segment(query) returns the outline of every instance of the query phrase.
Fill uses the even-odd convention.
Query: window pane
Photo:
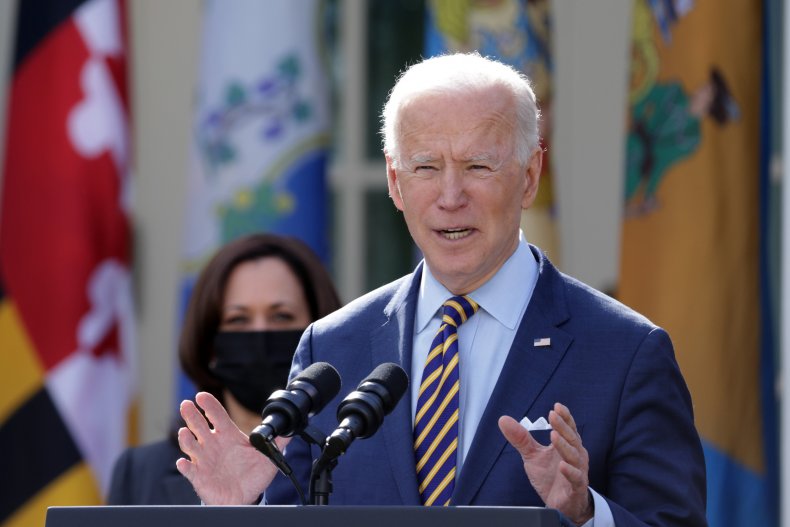
[[[368,291],[392,281],[412,271],[415,265],[417,258],[416,254],[417,250],[412,241],[402,215],[395,207],[386,190],[367,191],[365,199],[366,236],[367,240],[365,262],[366,275],[365,286]]]
[[[417,62],[422,56],[425,16],[425,0],[369,0],[368,5],[367,63],[368,73],[368,83],[366,107],[366,120],[365,151],[368,159],[381,159],[381,141],[378,131],[380,126],[379,117],[385,99],[391,88],[398,73],[407,65]]]

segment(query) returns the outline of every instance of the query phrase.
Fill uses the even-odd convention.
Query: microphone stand
[[[252,434],[250,442],[255,448],[268,457],[272,461],[282,474],[289,478],[297,493],[302,505],[308,505],[302,489],[293,473],[292,469],[272,438]],[[314,444],[322,448],[326,441],[325,436],[315,427],[311,425],[307,425],[298,435],[309,444]],[[324,503],[316,503],[313,494],[313,485],[311,480],[310,493],[312,504],[326,504],[328,501],[328,491]],[[328,485],[331,493],[331,475]]]
[[[288,477],[295,489],[302,505],[306,505],[307,503],[302,489],[293,473],[292,469],[285,459],[283,455],[272,438],[262,438],[250,442],[254,447],[269,458],[283,475]]]
[[[329,436],[325,438],[320,457],[315,460],[312,467],[310,485],[310,494],[313,505],[329,505],[329,495],[332,490],[332,483],[331,472],[337,466],[339,457],[344,453],[354,437],[352,433],[345,428],[338,428]]]
[[[320,458],[314,461],[311,473],[310,492],[311,500],[313,505],[329,505],[329,496],[333,489],[331,471],[336,467],[338,463],[336,459],[332,459],[325,463],[319,468]]]
[[[309,490],[310,502],[313,505],[329,505],[329,496],[333,489],[332,484],[331,471],[337,464],[337,460],[326,458],[327,451],[326,446],[328,444],[329,438],[312,425],[308,425],[300,434],[300,437],[310,444],[318,445],[321,449],[321,456],[317,459],[313,461],[311,473]]]
[[[375,368],[368,377],[361,382],[357,389],[348,395],[340,404],[337,411],[339,425],[331,434],[322,440],[318,433],[309,434],[309,442],[319,445],[322,454],[313,462],[310,477],[310,497],[312,505],[329,505],[329,496],[332,491],[332,470],[337,466],[339,457],[344,454],[352,442],[357,438],[368,438],[379,428],[385,415],[392,410],[405,391],[408,384],[408,377],[401,367],[393,363],[384,363]]]

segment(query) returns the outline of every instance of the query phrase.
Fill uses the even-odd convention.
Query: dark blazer
[[[543,506],[541,501],[527,479],[519,453],[507,443],[497,426],[499,416],[545,418],[555,402],[561,402],[570,408],[590,458],[589,485],[607,499],[618,527],[637,525],[705,525],[705,471],[701,444],[694,426],[690,396],[675,359],[672,345],[666,332],[629,308],[556,270],[540,250],[530,247],[540,269],[536,287],[496,386],[487,405],[457,481],[452,500],[455,505]],[[338,404],[377,364],[394,361],[410,372],[414,318],[422,265],[414,273],[366,295],[307,328],[295,355],[295,365],[301,369],[314,362],[325,361],[336,367],[343,381],[341,392],[311,423],[326,434],[338,426],[334,413]],[[330,505],[362,504],[416,505],[420,503],[414,460],[410,398],[405,395],[374,436],[354,442],[334,470]],[[285,454],[307,493],[311,459],[319,452],[298,437],[288,447]],[[289,481],[279,475],[266,493],[268,503],[295,503]],[[534,340],[547,337],[552,341],[549,347],[534,347]],[[543,432],[537,440],[548,444],[548,432]],[[519,284],[513,284],[514,294],[518,294]]]
[[[128,449],[121,454],[114,466],[108,500],[108,505],[200,505],[200,500],[188,480],[176,470],[176,460],[184,456],[177,445],[171,438],[159,442]]]

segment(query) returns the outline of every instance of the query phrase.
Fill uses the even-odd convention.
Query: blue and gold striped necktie
[[[442,324],[433,340],[426,362],[419,391],[414,430],[414,445],[420,495],[424,506],[448,506],[455,482],[458,439],[459,395],[458,337],[457,328],[477,311],[479,306],[468,296],[454,296],[443,304]]]

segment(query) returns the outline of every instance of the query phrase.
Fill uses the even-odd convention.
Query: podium
[[[94,507],[50,507],[47,512],[46,527],[164,527],[183,526],[187,527],[284,526],[292,525],[330,527],[477,527],[486,526],[509,527],[557,527],[561,525],[559,512],[551,509],[528,507],[415,507],[393,506],[159,506],[98,506]]]

